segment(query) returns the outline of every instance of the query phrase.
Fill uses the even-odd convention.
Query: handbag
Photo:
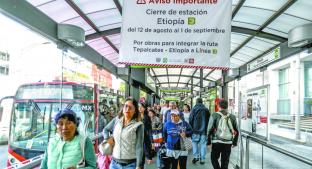
[[[160,152],[157,154],[159,158],[159,159],[166,158],[166,150],[167,152],[165,144],[162,144],[159,149],[158,151]]]
[[[109,166],[112,160],[112,157],[110,156],[104,155],[103,156],[100,152],[97,157],[98,167],[100,169],[109,169]]]
[[[109,144],[108,144],[107,140],[104,140],[99,146],[98,150],[99,148],[99,150],[102,155],[112,155],[114,146]],[[112,133],[113,132],[117,124],[119,119],[116,117],[116,119],[114,125],[112,129]],[[112,136],[111,138],[113,138]]]
[[[158,130],[155,130],[152,135],[153,139],[153,142],[156,143],[161,143],[163,141],[162,132]]]
[[[192,149],[192,141],[190,137],[186,137],[181,139],[182,144],[180,145],[183,145],[183,150],[184,150],[188,151]]]
[[[102,155],[112,155],[113,151],[113,147],[115,146],[108,144],[107,140],[104,140],[99,146],[99,150]]]

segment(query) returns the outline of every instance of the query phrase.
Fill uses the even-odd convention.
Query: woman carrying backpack
[[[213,113],[210,118],[209,120],[208,129],[208,145],[212,144],[211,149],[211,161],[214,168],[215,169],[226,169],[228,168],[229,160],[231,152],[231,147],[235,146],[237,145],[238,137],[238,129],[237,125],[236,118],[233,114],[229,114],[227,110],[228,106],[228,102],[227,101],[222,99],[219,103],[219,112]],[[218,160],[221,154],[221,167],[220,165],[218,161]]]

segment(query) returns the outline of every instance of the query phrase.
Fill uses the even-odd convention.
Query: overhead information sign
[[[160,92],[172,93],[185,92],[191,92],[191,90],[187,87],[181,88],[183,87],[175,87],[177,88],[171,87],[166,87],[168,88],[164,87],[160,89]]]
[[[258,58],[252,62],[248,64],[247,65],[247,72],[249,72],[266,65],[274,61],[279,59],[280,57],[280,47],[278,47],[267,54],[259,58]]]
[[[121,64],[148,66],[175,67],[200,68],[227,69],[229,65],[230,51],[231,18],[232,4],[232,0],[125,0],[123,7],[123,18],[121,48],[119,60]]]

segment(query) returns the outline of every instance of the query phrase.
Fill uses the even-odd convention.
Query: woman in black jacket
[[[147,107],[145,103],[139,103],[139,111],[141,115],[141,119],[144,125],[144,151],[142,163],[141,167],[142,169],[144,168],[145,160],[145,155],[146,157],[149,163],[150,163],[154,155],[153,154],[151,141],[152,123],[150,118],[148,115]]]

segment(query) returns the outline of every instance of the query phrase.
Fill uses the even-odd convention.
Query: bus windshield
[[[57,95],[62,95],[57,90],[59,90],[60,85],[36,85],[32,86],[26,86],[19,88],[15,100],[14,108],[11,121],[10,141],[10,145],[13,146],[25,149],[43,150],[47,147],[49,138],[55,136],[56,130],[53,118],[60,109],[69,108],[74,111],[79,119],[80,123],[78,127],[78,132],[90,136],[94,135],[95,128],[93,106],[93,90],[92,88],[80,85],[63,85],[62,97],[63,95],[67,100],[57,100]],[[49,91],[49,87],[51,87]]]

